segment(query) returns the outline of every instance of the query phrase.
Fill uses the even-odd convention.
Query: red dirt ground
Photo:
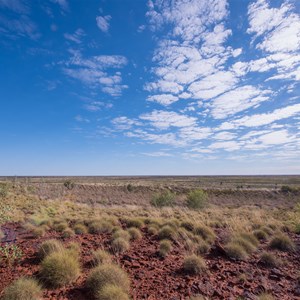
[[[300,267],[300,236],[289,234],[297,245],[297,251],[293,253],[286,253],[274,251],[284,262],[283,266],[279,269],[268,269],[259,264],[258,254],[254,254],[246,261],[233,261],[224,256],[217,246],[208,254],[204,256],[208,269],[206,274],[194,276],[186,275],[182,269],[182,265],[184,250],[182,245],[174,243],[172,252],[164,260],[157,254],[159,243],[156,237],[147,233],[146,229],[142,229],[144,237],[140,240],[131,242],[130,250],[119,256],[114,256],[114,260],[129,274],[131,281],[131,295],[134,300],[139,299],[165,299],[174,300],[189,299],[190,295],[201,294],[211,299],[250,299],[257,299],[256,295],[265,292],[272,293],[275,299],[285,300],[290,299],[300,299],[300,287],[297,283]],[[61,239],[65,244],[75,240],[81,244],[82,250],[81,256],[82,274],[75,283],[60,289],[50,290],[44,290],[43,299],[55,299],[84,300],[93,299],[84,286],[87,275],[91,268],[91,251],[101,248],[109,250],[110,234],[87,234],[65,239],[61,238],[59,233],[50,230],[43,238],[34,238],[17,223],[6,223],[1,229],[7,234],[1,243],[1,247],[7,242],[13,241],[21,248],[24,254],[20,262],[10,267],[2,260],[0,264],[0,296],[5,287],[15,279],[23,275],[38,276],[39,264],[36,254],[39,244],[46,239],[53,238]],[[262,244],[259,250],[265,249],[267,244]],[[247,280],[242,280],[241,275],[245,273]]]

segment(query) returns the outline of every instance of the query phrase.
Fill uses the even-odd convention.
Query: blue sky
[[[300,174],[300,0],[205,0],[149,1],[127,0],[92,1],[50,0],[39,1],[19,0],[0,0],[0,56],[1,96],[0,125],[0,175],[172,175],[257,174]]]

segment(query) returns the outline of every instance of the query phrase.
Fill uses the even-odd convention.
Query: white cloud
[[[286,1],[278,8],[270,8],[269,2],[265,0],[259,0],[249,5],[248,13],[250,26],[247,31],[249,33],[254,33],[256,37],[264,35],[262,42],[258,43],[256,47],[271,53],[297,51],[300,46],[300,17],[292,11],[293,8],[291,4]]]
[[[130,129],[135,125],[141,125],[141,123],[139,121],[130,119],[124,116],[120,117],[118,117],[113,119],[112,122],[116,129],[121,130],[126,130]]]
[[[113,105],[111,103],[107,103],[99,101],[91,101],[91,102],[85,105],[84,108],[89,111],[94,112],[101,110],[103,108],[112,108]]]
[[[90,120],[81,116],[82,115],[77,115],[75,118],[76,121],[79,122],[86,123],[90,123]]]
[[[111,71],[111,69],[118,69],[122,68],[127,64],[127,60],[124,56],[114,55],[104,55],[94,56],[87,58],[83,58],[80,52],[71,50],[72,57],[68,61],[61,63],[64,65],[63,69],[64,73],[70,77],[77,79],[88,86],[93,89],[100,88],[104,93],[108,93],[112,96],[119,96],[123,93],[121,92],[129,86],[121,84],[122,80],[121,73],[118,71]]]
[[[98,27],[102,32],[107,33],[109,30],[110,25],[109,22],[111,20],[111,16],[109,15],[105,15],[107,16],[97,16],[96,18],[96,22]]]
[[[220,140],[231,140],[235,138],[236,138],[236,134],[231,132],[224,131],[216,133],[213,137],[213,139]]]
[[[171,104],[177,101],[178,101],[179,98],[170,94],[162,94],[160,95],[153,95],[148,97],[147,100],[149,101],[153,101],[161,104],[166,106]]]
[[[80,28],[78,29],[72,34],[65,33],[64,36],[66,39],[74,42],[78,44],[80,44],[82,42],[82,38],[85,36],[85,32]]]
[[[199,81],[194,82],[189,86],[188,91],[193,94],[193,98],[200,99],[208,99],[213,98],[225,92],[234,88],[238,81],[237,76],[236,78],[232,72],[224,71],[220,71],[206,77]]]
[[[269,98],[270,91],[268,90],[263,91],[253,86],[248,85],[242,86],[228,92],[220,96],[213,100],[211,104],[212,112],[212,116],[217,119],[222,119],[235,114],[244,110],[258,105],[262,102],[267,101]]]
[[[272,112],[266,113],[257,114],[249,116],[245,116],[239,119],[234,120],[229,122],[226,122],[222,124],[221,128],[225,128],[225,127],[229,128],[246,127],[256,127],[270,124],[276,121],[277,121],[300,115],[300,104],[295,104],[286,107],[277,109]]]
[[[188,126],[189,127],[181,128],[178,136],[182,139],[186,141],[186,143],[191,143],[189,142],[196,141],[205,139],[208,137],[212,134],[212,132],[211,128],[206,127]]]
[[[161,151],[156,151],[158,152],[151,152],[141,153],[144,155],[154,157],[169,157],[174,156],[169,153]]]
[[[240,146],[238,142],[234,141],[224,141],[222,142],[217,142],[212,144],[207,148],[212,149],[222,149],[226,151],[232,151],[239,150],[240,148]]]
[[[239,48],[232,50],[232,55],[233,57],[237,57],[242,53],[243,49],[242,48]]]
[[[150,23],[153,29],[159,29],[164,24],[173,24],[174,26],[172,31],[173,37],[179,37],[184,40],[193,43],[197,43],[201,40],[202,34],[205,31],[206,27],[214,23],[222,20],[227,14],[227,0],[209,0],[205,1],[191,0],[187,1],[181,0],[176,1],[149,1],[149,10],[146,15],[149,17]]]
[[[69,10],[69,5],[67,1],[68,0],[51,0],[51,2],[56,3],[60,6],[62,12],[68,12]]]
[[[159,110],[155,110],[150,113],[140,115],[140,119],[144,120],[149,121],[151,125],[157,128],[162,129],[167,129],[170,127],[185,127],[193,125],[196,123],[196,119],[197,118],[179,114],[175,112],[165,111]]]

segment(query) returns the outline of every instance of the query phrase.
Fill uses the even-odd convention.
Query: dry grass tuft
[[[205,272],[207,268],[205,262],[203,258],[194,254],[191,255],[186,257],[185,256],[183,263],[183,268],[186,273],[192,274],[196,275],[201,274]]]
[[[91,270],[91,271],[87,278],[86,283],[87,287],[91,290],[94,295],[98,295],[96,294],[107,285],[110,284],[120,287],[124,291],[129,293],[130,285],[129,279],[126,273],[121,268],[116,265],[112,264],[103,264]]]
[[[40,300],[42,295],[42,290],[40,286],[36,280],[30,278],[22,277],[21,277],[8,286],[4,291],[3,297],[0,299],[5,300]]]
[[[97,250],[92,252],[92,263],[95,267],[96,266],[103,264],[111,263],[111,259],[112,261],[110,254],[104,250],[100,249]]]
[[[58,252],[63,250],[64,249],[63,244],[59,241],[54,239],[50,239],[43,242],[40,246],[38,252],[38,256],[41,260],[43,259],[54,252]]]
[[[71,283],[77,279],[80,273],[80,267],[79,263],[78,258],[70,254],[70,252],[66,250],[62,250],[64,251],[54,252],[46,257],[42,262],[40,272],[41,279],[45,281],[50,287],[58,288]]]

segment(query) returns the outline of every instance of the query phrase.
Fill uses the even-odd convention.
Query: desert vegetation
[[[157,185],[155,180],[145,179],[139,183],[124,181],[101,179],[101,184],[63,178],[44,184],[42,194],[40,183],[3,181],[0,185],[1,260],[0,289],[2,299],[51,299],[62,297],[66,299],[120,299],[181,299],[249,299],[296,299],[300,296],[299,228],[300,212],[299,185],[295,184],[289,187],[271,184],[266,178],[268,189],[236,189],[236,185],[254,185],[252,177],[249,184],[237,182],[230,185],[223,178],[222,189],[216,177],[217,183],[198,180],[190,182],[190,178],[173,180],[162,178]],[[88,200],[91,187],[95,196],[98,190],[103,192],[100,202]],[[107,184],[117,200],[102,201],[107,196]],[[85,190],[86,201],[80,197]],[[71,180],[72,184],[65,185],[67,180]],[[256,178],[259,186],[262,179]],[[236,197],[239,193],[241,201]],[[243,199],[247,196],[249,201]]]

